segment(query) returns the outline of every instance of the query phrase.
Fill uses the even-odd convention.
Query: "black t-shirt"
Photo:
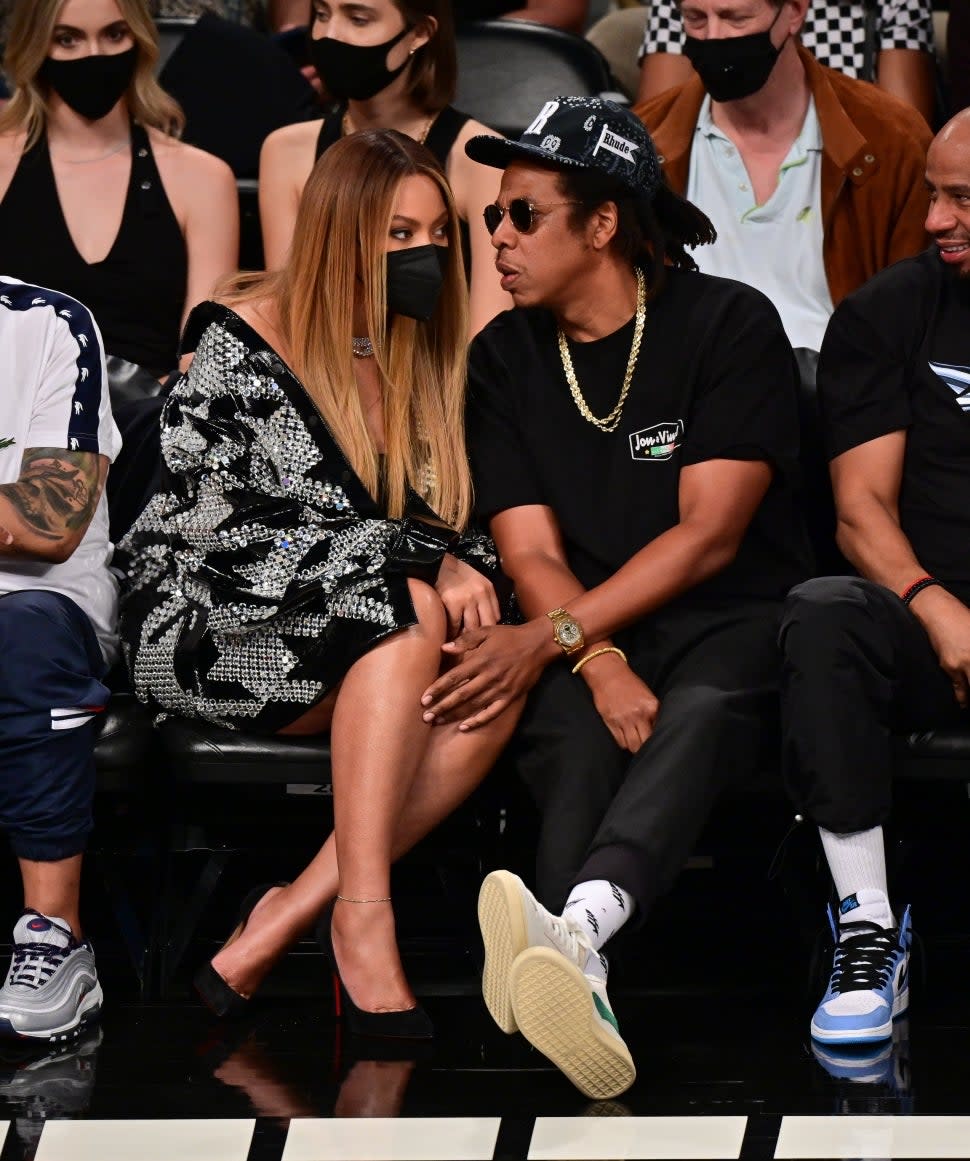
[[[775,308],[761,293],[737,282],[669,269],[665,287],[649,308],[639,358],[619,427],[604,434],[582,417],[570,393],[559,354],[556,321],[549,311],[516,309],[499,316],[474,340],[470,357],[468,437],[479,516],[486,520],[502,510],[535,503],[551,507],[561,529],[570,568],[587,588],[600,584],[647,544],[679,522],[679,478],[683,466],[718,458],[767,461],[776,467],[774,479],[732,564],[679,599],[693,601],[739,597],[779,597],[808,574],[807,546],[791,488],[799,449],[792,354]],[[594,415],[609,415],[620,395],[634,330],[633,320],[616,332],[592,343],[569,343],[577,380]]]
[[[970,603],[970,279],[962,279],[943,265],[934,247],[919,256],[896,263],[844,300],[831,318],[820,356],[817,380],[822,417],[830,458],[891,432],[906,429],[907,437],[899,504],[901,526],[923,567],[946,584],[964,603]]]

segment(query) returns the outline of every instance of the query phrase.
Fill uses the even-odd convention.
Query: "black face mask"
[[[774,46],[769,34],[782,12],[781,6],[768,30],[739,37],[702,39],[686,36],[684,40],[684,53],[695,68],[712,100],[721,103],[747,98],[760,90],[768,80],[781,49]]]
[[[411,30],[406,26],[398,35],[378,46],[360,46],[328,37],[310,40],[310,58],[328,93],[338,100],[368,100],[383,90],[402,73],[410,62],[410,56],[396,69],[387,69],[387,54]]]
[[[439,299],[449,259],[448,247],[429,244],[387,253],[387,305],[390,312],[422,321],[428,321],[434,313]]]
[[[115,54],[97,54],[70,60],[46,59],[38,73],[63,100],[66,104],[81,116],[91,121],[100,120],[111,111],[127,90],[133,78],[137,62],[137,47]]]

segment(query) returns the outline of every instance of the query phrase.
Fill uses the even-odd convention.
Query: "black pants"
[[[537,864],[537,891],[543,903],[558,913],[574,884],[598,878],[615,882],[634,896],[641,920],[655,899],[668,889],[689,855],[718,793],[734,777],[746,774],[757,760],[765,725],[777,711],[778,662],[776,641],[781,602],[748,601],[726,610],[680,608],[655,615],[618,638],[633,669],[655,692],[661,704],[653,735],[635,755],[620,748],[600,718],[584,680],[565,664],[550,667],[530,697],[513,750],[520,773],[540,808],[541,826]]]
[[[780,638],[783,653],[782,698],[784,770],[789,790],[799,810],[823,828],[843,835],[884,824],[891,808],[892,734],[965,722],[967,718],[955,701],[951,682],[941,668],[924,629],[892,591],[867,581],[846,576],[813,579],[793,589],[787,601]]]

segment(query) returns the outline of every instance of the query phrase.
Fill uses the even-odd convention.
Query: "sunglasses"
[[[574,200],[540,204],[533,203],[526,199],[519,197],[511,200],[506,208],[493,203],[485,207],[483,213],[486,228],[489,234],[493,235],[507,213],[513,227],[517,232],[525,234],[533,230],[536,223],[536,214],[558,206],[583,204]]]

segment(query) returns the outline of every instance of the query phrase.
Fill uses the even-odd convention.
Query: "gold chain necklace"
[[[582,417],[603,432],[609,433],[615,431],[619,423],[635,370],[642,339],[646,316],[646,296],[645,279],[642,271],[638,266],[635,271],[637,286],[636,319],[632,345],[622,388],[616,405],[608,415],[602,418],[593,414],[581,392],[574,369],[566,338],[561,328],[558,332],[558,345],[564,372],[574,401]]]
[[[341,122],[341,128],[342,136],[347,136],[355,132],[349,114],[349,110],[344,112]],[[431,128],[436,118],[436,114],[432,114],[432,116],[427,120],[419,137],[415,138],[419,144],[424,145],[429,134]]]

